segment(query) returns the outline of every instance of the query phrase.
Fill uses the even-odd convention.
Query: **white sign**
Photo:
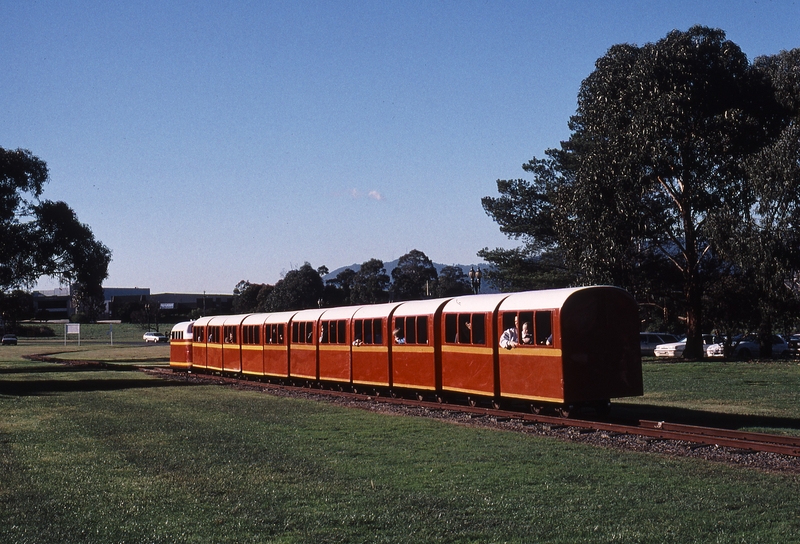
[[[78,345],[80,345],[80,324],[66,324],[65,327],[64,345],[68,344],[67,343],[67,336],[70,334],[78,334]]]

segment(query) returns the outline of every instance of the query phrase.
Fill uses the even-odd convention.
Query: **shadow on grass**
[[[32,396],[74,392],[109,391],[132,389],[144,389],[185,386],[191,384],[187,382],[175,381],[139,379],[121,379],[104,377],[96,379],[62,380],[0,380],[0,395],[19,396]]]
[[[0,379],[0,395],[23,396],[45,395],[69,392],[109,391],[139,388],[143,389],[194,385],[186,380],[167,380],[140,378],[126,378],[116,377],[117,373],[139,372],[141,369],[137,365],[108,363],[95,361],[70,361],[59,364],[48,364],[0,369],[0,376],[29,375],[32,379]],[[38,377],[50,374],[61,374],[64,379],[42,379]],[[81,375],[81,379],[72,379],[71,375]],[[97,378],[92,378],[90,374],[97,374]]]
[[[800,430],[800,419],[796,418],[779,417],[762,415],[750,415],[732,414],[654,405],[636,405],[614,404],[612,408],[613,419],[631,422],[642,420],[650,420],[736,430],[742,428],[761,427],[768,428]]]
[[[140,369],[133,365],[114,365],[108,364],[100,365],[96,364],[84,364],[54,365],[50,364],[41,366],[30,366],[14,368],[0,368],[0,375],[29,374],[69,373],[92,372],[108,372],[109,370],[119,372],[136,371]]]

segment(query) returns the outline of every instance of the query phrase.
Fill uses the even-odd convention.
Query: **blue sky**
[[[579,85],[610,46],[624,42],[642,45],[696,24],[721,28],[751,59],[800,46],[800,4],[796,1],[643,1],[219,2],[159,1],[96,2],[0,0],[0,147],[27,148],[49,164],[51,178],[43,197],[67,202],[114,254],[106,287],[149,287],[154,292],[230,292],[239,280],[271,284],[306,261],[333,269],[374,258],[390,261],[416,248],[443,264],[478,262],[476,252],[484,247],[513,247],[483,210],[479,199],[496,193],[495,180],[525,177],[520,165],[568,137],[567,120],[574,113]]]

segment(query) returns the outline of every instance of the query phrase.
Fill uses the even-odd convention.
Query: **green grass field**
[[[495,430],[468,428],[439,421],[389,415],[223,387],[161,381],[131,369],[132,364],[157,364],[168,359],[168,346],[54,345],[25,344],[0,349],[0,534],[2,542],[521,542],[800,542],[800,475],[773,474],[702,461],[617,451]],[[780,425],[785,432],[800,427],[800,367],[794,362],[645,364],[645,397],[621,403],[614,410],[672,411]],[[113,368],[100,370],[24,361],[22,354],[48,352],[61,358],[112,361]]]

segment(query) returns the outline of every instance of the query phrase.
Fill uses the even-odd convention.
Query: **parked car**
[[[756,335],[740,336],[734,338],[732,342],[732,349],[731,358],[748,359],[758,355],[760,350],[760,344]],[[772,358],[787,357],[789,354],[789,345],[780,335],[772,335]],[[725,357],[724,343],[718,343],[708,347],[706,354],[710,357]]]
[[[654,350],[654,355],[657,357],[682,357],[687,340],[686,337],[678,342],[659,345]],[[724,337],[710,334],[703,334],[703,347],[705,356],[708,356],[708,350],[712,344],[724,342]]]
[[[680,339],[674,335],[666,333],[642,332],[640,334],[640,343],[641,355],[652,356],[655,349],[658,345],[676,342]]]
[[[12,334],[4,334],[1,341],[3,346],[4,345],[16,345],[18,344],[18,340],[16,335]]]
[[[149,342],[157,343],[162,342],[168,342],[168,338],[163,334],[159,332],[150,331],[143,334],[143,338],[146,343]]]

